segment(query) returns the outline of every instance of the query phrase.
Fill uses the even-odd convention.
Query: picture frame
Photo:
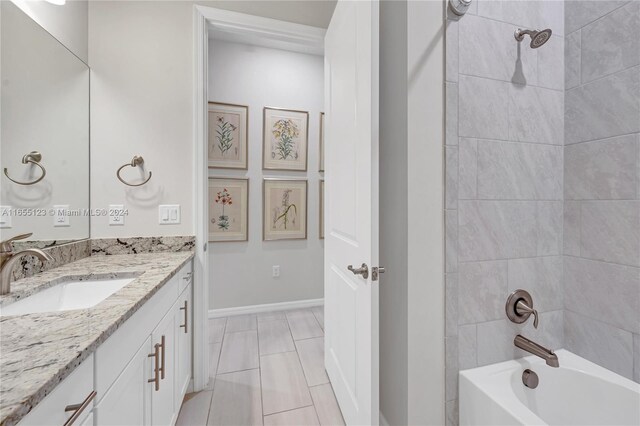
[[[324,202],[325,182],[322,178],[319,182],[319,239],[325,239],[324,230],[324,224],[325,226],[324,217]]]
[[[263,170],[307,171],[308,143],[308,132],[309,112],[303,111],[271,107],[264,107],[263,112]]]
[[[307,200],[308,184],[306,179],[285,179],[265,178],[263,182],[263,241],[307,239]]]
[[[248,241],[248,227],[249,179],[243,178],[210,177],[208,189],[209,214],[208,221],[210,242]]]
[[[321,111],[319,122],[319,172],[325,172],[324,157],[325,145],[324,141],[324,137],[325,131],[324,132],[325,117],[325,113]]]
[[[217,102],[208,102],[208,168],[248,170],[248,124],[249,106]]]

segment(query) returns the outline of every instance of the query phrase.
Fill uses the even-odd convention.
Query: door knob
[[[369,271],[368,266],[364,263],[363,263],[360,268],[354,268],[353,265],[348,265],[347,269],[353,273],[355,275],[362,275],[363,279],[368,279],[369,275]]]

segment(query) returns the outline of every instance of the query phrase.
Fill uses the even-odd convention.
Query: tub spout
[[[559,368],[559,363],[557,355],[552,351],[526,338],[521,335],[517,335],[514,340],[514,345],[519,348],[523,350],[539,357],[545,360],[546,364],[552,367]]]

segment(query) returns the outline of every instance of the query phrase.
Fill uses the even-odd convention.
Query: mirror
[[[32,233],[30,245],[49,246],[89,238],[90,223],[89,208],[89,67],[10,1],[1,1],[0,79],[0,240],[5,240],[19,234]]]

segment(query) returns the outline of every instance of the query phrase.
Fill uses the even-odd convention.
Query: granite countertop
[[[78,280],[101,277],[136,277],[136,279],[91,309],[0,317],[0,426],[16,424],[39,402],[46,396],[122,324],[161,288],[185,264],[194,256],[192,251],[100,256],[91,256],[12,283],[11,294],[0,297],[0,307],[54,285],[66,276]]]

